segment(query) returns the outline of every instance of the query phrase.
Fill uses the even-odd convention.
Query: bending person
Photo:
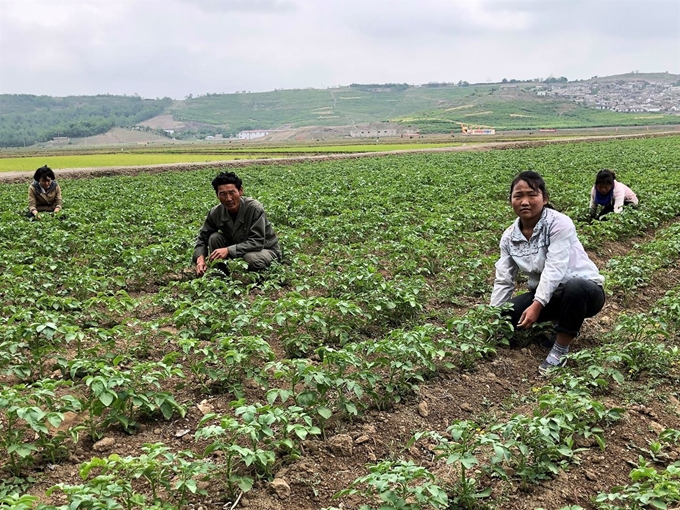
[[[542,177],[537,172],[527,171],[519,174],[513,181],[510,188],[510,199],[511,205],[518,218],[502,235],[500,246],[501,255],[496,264],[496,274],[490,305],[498,306],[510,301],[513,306],[510,316],[513,326],[522,329],[530,329],[534,323],[552,321],[556,323],[557,338],[550,352],[539,368],[542,373],[554,366],[563,366],[571,343],[579,334],[584,319],[596,315],[603,307],[605,300],[603,287],[604,279],[593,262],[588,257],[576,234],[575,226],[569,217],[552,209],[548,202],[549,195]],[[529,291],[511,299],[515,286],[515,280],[519,271],[528,276]]]
[[[28,194],[28,217],[33,217],[40,219],[39,212],[59,212],[62,208],[62,198],[61,189],[55,178],[55,173],[46,165],[34,171],[33,182],[29,187]]]
[[[206,273],[208,262],[230,258],[242,258],[247,262],[249,271],[258,271],[268,268],[274,259],[281,259],[281,253],[277,237],[266,215],[262,204],[253,198],[243,197],[242,181],[234,172],[222,173],[213,178],[212,185],[220,203],[210,210],[196,240],[193,260],[196,265],[196,274],[201,277]],[[219,269],[227,274],[227,265],[222,263]]]
[[[610,212],[621,213],[624,205],[638,204],[638,199],[635,193],[626,185],[615,180],[615,174],[612,170],[603,169],[597,173],[595,183],[591,191],[590,210],[590,215],[594,218],[601,218]],[[601,206],[601,211],[597,211]]]

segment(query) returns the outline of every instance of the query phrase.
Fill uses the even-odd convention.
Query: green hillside
[[[229,126],[233,130],[260,128],[272,129],[285,125],[296,127],[315,125],[327,126],[356,124],[394,120],[419,112],[436,108],[444,101],[460,100],[471,92],[461,87],[449,87],[445,89],[406,87],[350,87],[330,89],[300,89],[258,93],[228,94],[212,94],[190,99],[176,104],[172,111],[176,120],[202,122]]]
[[[655,113],[620,113],[583,107],[574,102],[545,96],[538,96],[527,87],[510,88],[495,86],[477,87],[461,104],[433,109],[401,120],[416,126],[423,132],[428,133],[444,132],[461,124],[480,127],[492,127],[499,130],[518,129],[565,128],[667,124],[680,124],[680,117]]]
[[[534,89],[542,84],[530,82],[510,85],[495,84],[460,86],[354,86],[322,90],[318,89],[285,90],[261,93],[211,94],[176,103],[172,110],[174,119],[226,127],[229,133],[247,129],[274,129],[283,126],[299,127],[312,125],[323,126],[350,125],[389,121],[411,126],[425,132],[446,132],[457,128],[461,124],[493,127],[497,129],[523,129],[639,125],[680,123],[680,117],[658,113],[632,114],[586,108],[570,100],[537,95]],[[630,75],[642,79],[647,75]]]
[[[115,127],[129,127],[159,114],[166,110],[173,101],[168,98],[152,100],[133,96],[100,95],[94,96],[72,96],[60,98],[22,94],[0,94],[0,147],[25,146],[49,140],[56,136],[73,138],[91,136],[104,133]]]
[[[551,84],[567,85],[560,79],[543,83],[510,81],[502,84],[429,84],[421,86],[402,84],[355,84],[340,88],[282,90],[260,93],[209,94],[176,102],[168,98],[151,100],[133,96],[76,96],[61,98],[27,95],[0,95],[0,147],[27,146],[61,136],[80,138],[104,133],[113,127],[129,127],[160,114],[170,114],[185,126],[174,131],[173,137],[186,139],[199,138],[220,133],[225,136],[234,135],[241,130],[315,126],[349,126],[390,121],[428,133],[445,133],[458,130],[462,124],[472,127],[492,127],[499,130],[516,129],[564,128],[666,124],[680,124],[680,116],[649,112],[623,113],[587,107],[574,98],[545,94]],[[568,83],[570,87],[586,89],[594,83],[597,89],[610,91],[618,86],[622,90],[644,89],[646,82],[639,86],[631,83],[645,81],[664,84],[665,90],[680,83],[680,76],[666,73],[631,73]],[[165,130],[158,128],[158,134],[166,135]]]

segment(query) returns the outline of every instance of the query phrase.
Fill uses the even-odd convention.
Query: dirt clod
[[[280,478],[276,478],[270,483],[270,488],[274,494],[281,499],[285,499],[289,497],[291,493],[291,489],[288,483],[284,479]]]
[[[329,439],[328,444],[329,449],[335,454],[342,457],[348,457],[352,455],[353,451],[353,442],[351,436],[348,434],[339,434]]]
[[[92,447],[93,450],[98,452],[107,450],[116,444],[116,440],[111,437],[106,437],[95,443]]]
[[[468,403],[464,402],[459,405],[461,410],[469,413],[473,413],[474,411],[474,410]]]

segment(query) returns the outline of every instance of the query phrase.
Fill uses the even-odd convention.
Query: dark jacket
[[[253,198],[241,197],[239,209],[236,218],[232,219],[231,215],[222,204],[218,204],[210,210],[196,240],[193,258],[194,263],[202,255],[207,258],[208,252],[208,240],[212,234],[219,231],[225,236],[228,242],[228,258],[238,258],[249,252],[255,252],[267,249],[277,252],[279,259],[281,255],[277,236],[267,218],[262,204]]]

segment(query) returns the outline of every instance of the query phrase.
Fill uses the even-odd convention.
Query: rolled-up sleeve
[[[500,246],[501,256],[495,265],[496,271],[493,290],[490,301],[490,306],[499,306],[511,299],[514,288],[514,283],[518,272],[518,268],[511,255],[508,248],[506,239],[502,239]]]
[[[547,249],[546,258],[538,286],[535,293],[535,300],[540,302],[544,307],[548,304],[553,294],[563,279],[567,272],[572,246],[576,239],[576,232],[572,221],[567,219],[562,221],[557,221],[552,224],[549,234],[550,243]]]

